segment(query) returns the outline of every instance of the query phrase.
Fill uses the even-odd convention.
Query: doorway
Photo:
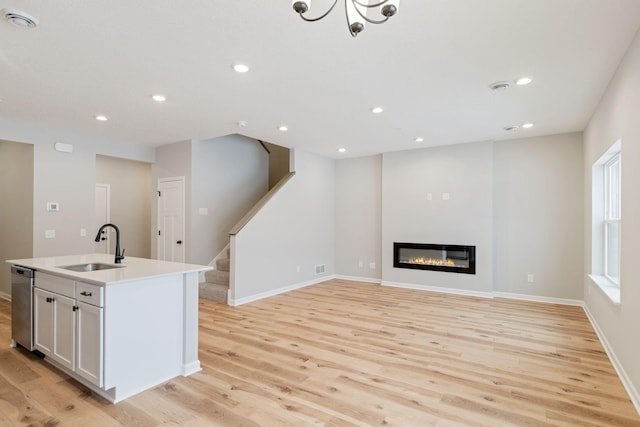
[[[157,258],[161,260],[177,262],[185,262],[185,177],[176,177],[159,179],[157,192],[158,202]]]

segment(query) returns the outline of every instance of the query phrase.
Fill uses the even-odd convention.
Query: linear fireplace
[[[470,246],[438,244],[402,243],[394,242],[394,268],[400,268],[417,269],[458,273],[471,274],[475,274],[475,246]]]

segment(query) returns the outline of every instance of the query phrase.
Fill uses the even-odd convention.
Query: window
[[[621,241],[621,165],[622,161],[621,148],[621,141],[617,140],[594,164],[592,168],[592,261],[590,277],[597,286],[616,304],[620,303]]]
[[[605,199],[604,214],[604,276],[614,284],[619,286],[620,282],[620,246],[621,194],[620,190],[621,158],[619,151],[608,161],[604,164],[604,195]]]

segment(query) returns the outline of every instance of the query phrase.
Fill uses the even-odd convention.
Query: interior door
[[[110,223],[110,184],[96,184],[95,189],[95,207],[96,217],[94,230],[88,234],[93,237],[102,224]],[[95,243],[95,253],[109,253],[110,245],[109,246],[111,229],[110,227],[102,232],[102,241]]]
[[[158,259],[167,261],[180,262],[185,262],[185,177],[172,178],[160,179],[158,182],[158,223],[157,240]]]

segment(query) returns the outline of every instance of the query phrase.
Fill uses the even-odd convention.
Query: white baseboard
[[[381,284],[382,286],[386,286],[417,290],[430,291],[435,292],[452,294],[485,298],[493,298],[493,294],[490,292],[486,292],[466,290],[451,288],[446,288],[427,285],[420,285],[416,284],[382,281]]]
[[[335,275],[328,275],[313,279],[308,281],[290,285],[253,295],[238,299],[228,299],[228,305],[233,306],[237,306],[256,301],[273,296],[320,283],[335,278]]]
[[[8,301],[11,301],[11,295],[7,293],[3,292],[0,292],[0,298],[4,299]]]
[[[584,301],[580,300],[549,297],[521,294],[498,292],[494,292],[492,293],[495,298],[502,298],[518,300],[556,304],[574,306],[584,307]]]
[[[365,277],[353,276],[339,275],[335,275],[334,278],[337,279],[350,281],[363,282],[367,283],[380,284],[382,279],[376,278]]]
[[[591,313],[587,305],[583,303],[583,308],[607,354],[613,366],[638,413],[640,414],[640,393],[634,386],[616,355],[594,317]]]

